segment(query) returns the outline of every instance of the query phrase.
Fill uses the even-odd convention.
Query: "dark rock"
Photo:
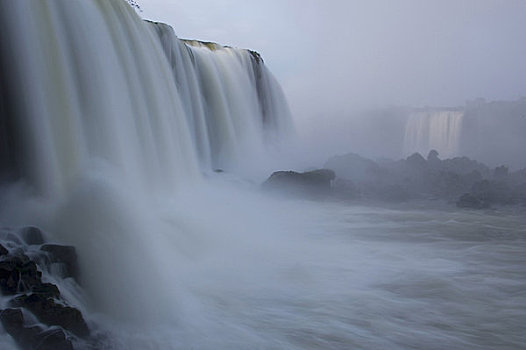
[[[274,190],[291,194],[316,195],[328,194],[330,190],[331,182],[335,177],[334,171],[327,169],[320,169],[301,173],[291,171],[281,171],[275,172],[262,184],[263,188]]]
[[[460,208],[466,208],[479,209],[488,208],[489,206],[488,202],[484,201],[469,193],[464,193],[459,199],[456,203],[456,206]]]
[[[221,169],[214,169],[214,172],[218,173],[222,173],[225,171]]]
[[[10,295],[30,290],[34,286],[40,285],[42,273],[37,268],[36,264],[23,254],[22,256],[15,256],[9,257],[0,262],[0,288],[3,294]]]
[[[75,308],[56,303],[54,299],[41,294],[34,294],[27,295],[22,295],[17,297],[11,301],[12,305],[18,307],[23,307],[30,311],[36,316],[38,320],[45,324],[59,326],[76,335],[82,337],[89,335],[89,330],[85,321],[80,311]]]
[[[24,323],[24,318],[21,309],[8,308],[0,312],[0,320],[6,331],[11,334],[13,332],[23,327]]]
[[[0,232],[0,240],[14,243],[17,245],[22,245],[22,242],[19,237],[11,232],[7,232],[3,231],[5,232]]]
[[[59,329],[55,329],[43,330],[43,328],[39,326],[32,326],[28,327],[24,326],[24,319],[22,311],[19,309],[7,309],[0,312],[0,320],[5,330],[23,350],[74,350],[71,341],[66,336],[63,330]]]
[[[41,295],[47,297],[55,298],[59,298],[60,296],[60,292],[57,286],[53,284],[49,283],[42,283],[42,284],[34,286],[31,289],[32,293]]]
[[[50,262],[55,263],[64,264],[64,271],[65,275],[62,277],[72,277],[78,280],[78,267],[76,249],[72,246],[65,246],[53,244],[45,244],[40,248],[41,250],[49,253],[50,257]]]
[[[39,245],[44,243],[45,242],[43,236],[44,238],[42,231],[38,228],[33,226],[29,226],[24,228],[20,231],[20,235],[27,245]]]
[[[0,256],[7,255],[9,252],[4,246],[0,244]]]
[[[42,332],[42,328],[38,326],[28,327],[24,327],[24,319],[22,311],[19,309],[7,309],[0,312],[0,320],[5,330],[23,350],[33,350],[36,345],[36,337]]]
[[[70,340],[66,336],[63,330],[59,329],[52,329],[41,332],[38,336],[40,342],[35,346],[35,350],[74,350],[73,346]]]

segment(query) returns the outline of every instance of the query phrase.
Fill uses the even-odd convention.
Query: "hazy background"
[[[309,0],[142,0],[143,17],[166,22],[173,26],[179,37],[218,42],[222,44],[258,50],[280,82],[289,101],[299,132],[312,136],[323,135],[336,149],[345,143],[345,134],[337,137],[328,130],[344,133],[346,120],[356,115],[355,111],[371,107],[395,105],[426,106],[450,106],[463,105],[466,100],[482,97],[492,100],[511,100],[526,95],[526,0],[375,0],[371,1]]]

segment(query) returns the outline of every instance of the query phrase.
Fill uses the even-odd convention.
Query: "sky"
[[[482,97],[491,100],[512,100],[526,95],[526,0],[265,0],[139,0],[143,17],[172,25],[179,37],[211,41],[242,48],[249,48],[260,52],[268,66],[283,87],[296,120],[313,120],[317,118],[339,118],[359,109],[393,105],[428,106],[462,106],[466,100]]]

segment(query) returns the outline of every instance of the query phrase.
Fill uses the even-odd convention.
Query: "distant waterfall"
[[[201,172],[216,168],[229,168],[239,163],[244,157],[255,156],[264,151],[267,143],[278,138],[290,128],[290,116],[282,91],[257,54],[250,51],[178,40],[170,26],[142,21],[124,1],[95,0],[91,1],[55,0],[51,1],[18,0],[0,2],[0,30],[2,34],[0,60],[0,76],[3,80],[0,91],[0,134],[17,135],[13,142],[2,142],[1,161],[10,166],[18,167],[15,172],[22,174],[46,194],[66,192],[73,180],[88,169],[99,168],[110,169],[135,187],[166,191],[177,186],[177,182],[199,178]]]
[[[406,124],[404,142],[404,154],[408,155],[415,152],[419,152],[425,156],[431,150],[437,150],[442,157],[447,157],[457,155],[462,127],[464,112],[458,111],[425,111],[411,113]]]

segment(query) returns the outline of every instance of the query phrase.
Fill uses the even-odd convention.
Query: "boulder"
[[[30,290],[33,286],[40,285],[42,273],[37,269],[37,265],[25,255],[19,256],[10,256],[1,261],[0,262],[0,289],[4,295],[13,295],[19,292],[24,292]]]
[[[331,182],[335,177],[334,171],[327,169],[319,169],[316,170],[300,173],[292,171],[281,171],[275,172],[262,184],[263,188],[271,190],[277,190],[283,193],[309,195],[321,195],[330,193]]]
[[[43,244],[40,249],[48,253],[50,258],[51,263],[55,263],[62,264],[64,268],[64,278],[68,277],[72,277],[78,280],[78,267],[76,249],[72,246],[65,246],[53,244]]]
[[[42,232],[39,228],[33,226],[29,226],[24,228],[20,230],[20,235],[26,244],[31,245],[40,245],[44,243],[44,236]]]
[[[58,303],[52,298],[46,295],[33,293],[28,295],[21,295],[12,300],[11,303],[14,307],[22,307],[30,311],[36,316],[38,320],[45,324],[53,326],[54,325],[59,326],[76,335],[82,337],[89,335],[89,330],[85,321],[80,311],[75,308],[63,305]]]
[[[62,329],[53,329],[43,330],[43,328],[39,326],[25,326],[23,314],[21,310],[11,308],[0,311],[0,320],[5,330],[23,350],[74,350],[71,341],[66,336]]]
[[[49,329],[38,334],[37,338],[39,341],[35,349],[38,350],[75,350],[70,340],[66,336],[62,329]]]

